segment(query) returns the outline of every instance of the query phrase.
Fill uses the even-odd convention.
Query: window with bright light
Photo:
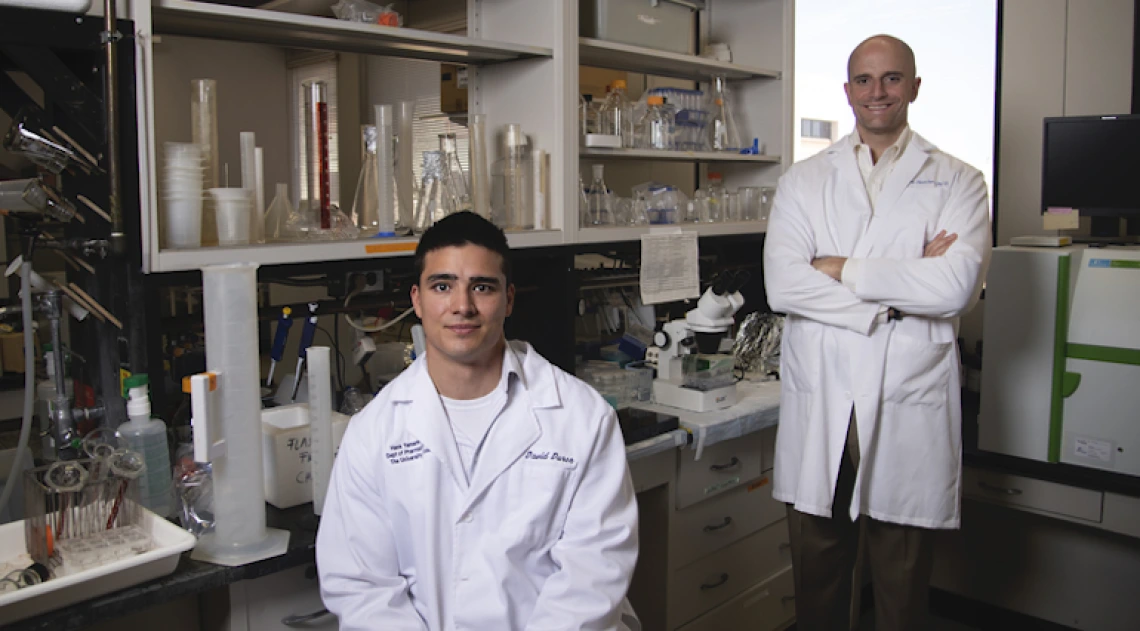
[[[795,117],[794,160],[803,160],[854,130],[854,118],[843,90],[848,57],[857,44],[871,35],[890,34],[907,42],[915,52],[918,77],[922,79],[918,99],[909,107],[909,123],[912,129],[943,150],[981,170],[990,189],[992,208],[996,90],[998,0],[795,0]],[[837,128],[828,140],[821,137],[817,122],[836,121]]]

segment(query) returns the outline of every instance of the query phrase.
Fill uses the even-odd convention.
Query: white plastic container
[[[313,501],[312,468],[312,446],[310,434],[311,427],[308,404],[300,403],[266,409],[261,412],[261,426],[264,457],[264,494],[267,502],[280,509],[288,508]],[[334,455],[339,446],[351,417],[337,412],[331,412]]]
[[[146,472],[139,479],[139,501],[144,506],[162,517],[169,517],[173,511],[172,475],[165,423],[157,418],[152,418],[147,375],[137,374],[127,378],[125,384],[129,389],[127,408],[129,420],[120,425],[117,430],[124,445],[142,455],[146,464]]]
[[[243,188],[213,188],[208,191],[214,200],[215,206],[218,244],[223,246],[244,245],[249,243],[250,231],[251,191]]]

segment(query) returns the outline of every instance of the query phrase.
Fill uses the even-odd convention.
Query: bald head
[[[853,68],[863,54],[871,50],[880,50],[887,49],[897,54],[905,66],[902,70],[912,79],[916,76],[916,65],[914,52],[908,44],[898,38],[885,34],[870,37],[861,42],[852,52],[849,58],[847,67],[849,80],[852,76]]]

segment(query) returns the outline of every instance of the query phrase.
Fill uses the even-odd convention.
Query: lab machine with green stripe
[[[1063,463],[1140,476],[1140,248],[1071,246],[1060,248],[995,247],[985,287],[981,405],[979,419],[979,446],[982,450],[1053,463]]]

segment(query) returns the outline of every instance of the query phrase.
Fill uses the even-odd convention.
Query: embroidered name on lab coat
[[[940,181],[931,179],[919,180],[916,179],[911,181],[908,185],[919,186],[944,187],[950,185],[950,181]]]
[[[525,455],[525,459],[532,460],[554,461],[570,465],[575,465],[575,460],[573,457],[562,455],[556,452],[535,452],[528,450]]]
[[[431,450],[423,446],[420,440],[409,442],[389,446],[389,451],[385,454],[390,464],[396,465],[420,459],[426,454],[431,453]]]

